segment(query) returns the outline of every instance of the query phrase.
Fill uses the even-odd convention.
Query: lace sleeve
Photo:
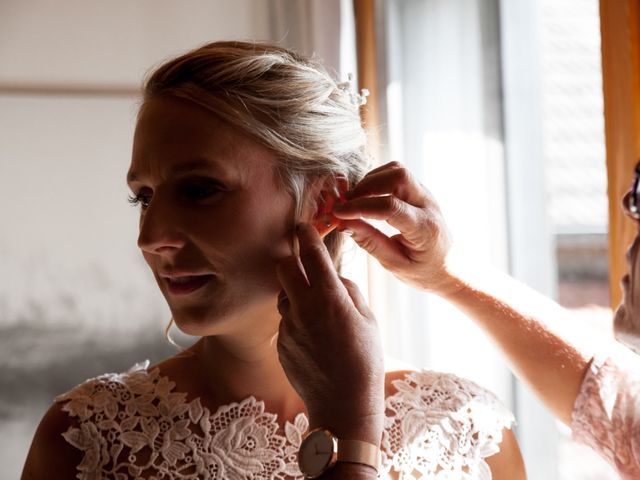
[[[386,422],[382,440],[383,467],[386,472],[397,471],[401,480],[420,478],[491,480],[491,470],[484,459],[498,452],[503,428],[510,428],[515,419],[494,394],[470,381],[453,375],[427,371],[411,372],[402,379],[392,382],[398,392],[386,399]]]
[[[592,361],[583,381],[575,403],[572,419],[572,431],[574,439],[589,446],[601,455],[618,470],[619,474],[625,479],[640,478],[640,378],[630,370],[623,368],[621,364],[610,358],[601,358],[595,357]]]

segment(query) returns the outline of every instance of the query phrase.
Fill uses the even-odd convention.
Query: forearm
[[[573,406],[593,350],[572,327],[569,312],[554,302],[506,275],[496,271],[489,272],[484,268],[479,275],[466,267],[452,269],[459,280],[459,290],[443,296],[475,321],[503,352],[511,364],[515,374],[529,386],[555,415],[566,424],[570,425]]]

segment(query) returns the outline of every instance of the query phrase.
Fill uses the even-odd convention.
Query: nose
[[[177,216],[175,212],[169,207],[164,206],[155,199],[157,201],[151,203],[141,217],[137,245],[144,252],[155,254],[165,254],[175,252],[181,249],[186,243],[186,239],[180,228],[176,220]]]

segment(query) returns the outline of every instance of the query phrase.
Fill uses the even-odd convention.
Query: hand
[[[404,166],[397,162],[392,162],[371,171],[346,195],[348,201],[335,207],[332,214],[342,221],[339,230],[349,230],[355,242],[380,262],[382,266],[401,280],[415,287],[443,295],[454,293],[461,288],[460,282],[448,271],[447,260],[451,245],[450,234],[435,199],[412,175]],[[384,220],[401,233],[389,237],[362,219]]]
[[[288,257],[278,265],[277,273],[283,289],[279,297],[278,309],[282,316],[277,344],[280,361],[290,382],[305,403],[309,414],[310,428],[323,427],[331,431],[339,438],[367,441],[376,444],[380,443],[384,419],[384,374],[383,355],[380,336],[376,321],[354,283],[338,276],[330,257],[317,231],[308,224],[300,224],[298,231],[300,257]]]

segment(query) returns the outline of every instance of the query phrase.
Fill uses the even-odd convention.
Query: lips
[[[179,275],[167,275],[169,276],[161,275],[164,281],[168,291],[173,295],[177,296],[190,294],[202,288],[210,282],[214,278],[214,274],[201,274],[193,275],[181,274]]]

